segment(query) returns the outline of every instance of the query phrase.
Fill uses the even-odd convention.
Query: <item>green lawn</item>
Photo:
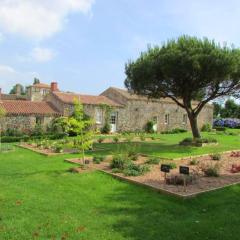
[[[104,152],[105,154],[109,154],[113,152],[120,151],[132,145],[136,146],[137,150],[141,153],[166,158],[176,158],[194,155],[209,153],[223,152],[224,151],[240,149],[240,135],[234,136],[228,135],[221,133],[217,134],[213,133],[202,133],[203,137],[209,137],[216,138],[219,144],[216,146],[194,147],[187,147],[179,146],[178,143],[182,140],[187,137],[191,137],[191,133],[183,133],[181,134],[160,134],[158,135],[160,139],[155,142],[144,142],[132,144],[124,143],[115,144],[107,143],[96,144],[96,146],[106,149]],[[237,130],[229,130],[230,132],[240,133],[238,128]]]
[[[122,182],[102,173],[96,172],[81,174],[73,174],[66,172],[72,165],[63,161],[64,156],[52,157],[45,157],[24,149],[18,149],[14,152],[0,154],[0,240],[57,239],[121,240],[152,240],[160,239],[169,240],[181,240],[185,239],[198,240],[238,240],[240,235],[239,221],[240,211],[239,205],[240,199],[240,186],[236,186],[215,192],[202,195],[194,199],[185,201],[159,194],[145,188]]]

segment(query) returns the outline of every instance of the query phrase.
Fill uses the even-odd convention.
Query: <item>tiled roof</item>
[[[73,104],[75,99],[79,100],[82,104],[95,105],[107,104],[107,105],[115,107],[120,106],[122,106],[121,105],[104,96],[100,96],[84,95],[74,93],[62,92],[54,92],[53,94],[61,101],[68,104]]]
[[[31,85],[34,87],[41,88],[46,88],[50,89],[52,87],[50,85],[43,83],[39,83]]]
[[[172,99],[168,98],[158,98],[160,99],[149,98],[145,96],[139,95],[132,93],[127,90],[114,87],[110,87],[109,89],[111,89],[121,94],[122,96],[128,100],[139,100],[151,102],[156,102],[165,103],[176,104]],[[192,101],[193,105],[195,105],[199,103],[198,101]],[[206,105],[206,107],[213,107],[213,105],[209,103],[209,104]],[[178,100],[181,102],[182,102],[179,98]],[[107,88],[106,92],[108,90]]]
[[[3,100],[27,100],[27,96],[25,95],[8,94],[0,94],[0,99]]]
[[[55,109],[51,103],[45,102],[36,102],[20,100],[1,100],[0,103],[0,107],[1,107],[5,110],[7,115],[59,115],[60,113]]]

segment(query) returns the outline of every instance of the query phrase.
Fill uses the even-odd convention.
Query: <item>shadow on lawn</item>
[[[106,149],[106,153],[111,154],[111,153],[120,152],[125,150],[131,148],[131,146],[137,150],[139,152],[143,154],[156,155],[164,154],[162,155],[164,156],[167,154],[184,154],[189,155],[194,152],[195,147],[181,146],[177,145],[179,144],[169,144],[156,142],[148,143],[150,142],[145,143],[141,143],[137,142],[137,143],[132,142],[130,143],[120,143],[116,144],[106,143],[102,143],[102,147]]]
[[[225,224],[225,214],[229,213],[236,202],[239,201],[239,185],[236,192],[231,188],[207,195],[203,195],[195,199],[187,200],[175,199],[177,198],[162,195],[151,191],[145,188],[127,184],[118,188],[110,195],[106,197],[107,204],[104,208],[104,213],[108,215],[113,216],[117,219],[111,227],[125,239],[139,240],[174,239],[180,240],[185,239],[225,239],[222,235],[223,233],[217,230],[221,228],[231,230],[231,224]],[[238,214],[235,213],[232,223],[238,221]],[[233,234],[233,239],[236,239],[237,234]],[[231,202],[234,197],[237,201]],[[214,220],[214,226],[210,226]],[[222,194],[226,195],[222,199]],[[240,233],[240,230],[235,229]]]

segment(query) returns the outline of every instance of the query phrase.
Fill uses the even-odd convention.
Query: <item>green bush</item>
[[[154,133],[154,128],[153,130],[154,124],[154,122],[153,121],[149,121],[146,123],[145,130],[147,133]]]
[[[104,138],[102,137],[100,137],[97,139],[98,143],[102,143],[104,140]]]
[[[1,142],[4,143],[11,143],[25,141],[23,142],[29,141],[30,137],[26,135],[20,137],[12,136],[5,136],[1,137]]]
[[[126,176],[138,176],[143,175],[148,172],[150,171],[150,167],[146,165],[137,165],[131,162],[125,166],[123,173]]]
[[[55,148],[55,152],[58,153],[62,153],[63,151],[63,146],[59,144],[60,145],[56,145]]]
[[[104,134],[109,134],[111,130],[111,127],[109,123],[105,123],[105,124],[101,129],[101,133]]]
[[[205,175],[205,176],[210,177],[218,177],[219,175],[219,165],[215,164],[217,165],[209,165],[205,166],[202,170]]]
[[[213,154],[212,156],[211,154],[211,159],[217,161],[221,160],[221,154]]]
[[[116,143],[118,143],[120,139],[119,138],[118,136],[114,136],[113,138],[113,142]]]
[[[161,160],[159,158],[155,157],[153,158],[148,159],[145,163],[147,164],[151,164],[155,165],[159,164]]]
[[[103,160],[104,162],[105,157],[103,156],[94,156],[93,158],[93,162],[96,164],[100,164]]]
[[[176,163],[175,162],[171,162],[169,163],[165,163],[170,166],[170,169],[176,169],[177,167]]]
[[[212,128],[210,124],[208,123],[207,123],[203,125],[201,129],[202,132],[211,132]]]
[[[122,155],[118,155],[114,156],[111,162],[110,166],[112,169],[115,168],[123,170],[127,162],[126,158]]]
[[[160,133],[165,134],[174,134],[183,133],[188,132],[186,131],[188,130],[179,128],[175,128],[171,130],[163,131]]]
[[[191,165],[198,165],[199,161],[196,159],[191,159],[189,163]]]

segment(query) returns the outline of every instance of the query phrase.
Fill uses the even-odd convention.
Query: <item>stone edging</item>
[[[97,170],[106,174],[111,175],[111,176],[119,179],[125,181],[138,185],[154,190],[154,191],[162,193],[168,195],[183,199],[190,199],[194,197],[196,197],[201,194],[219,190],[228,187],[240,184],[240,181],[234,183],[228,184],[223,186],[205,190],[199,191],[195,193],[189,193],[183,194],[172,192],[163,188],[158,188],[145,183],[142,183],[132,179],[126,178],[110,172],[104,170],[96,169]]]

